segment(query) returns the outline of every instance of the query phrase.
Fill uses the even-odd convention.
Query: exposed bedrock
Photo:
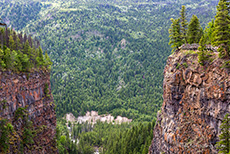
[[[215,149],[215,145],[218,140],[218,135],[220,132],[220,124],[226,113],[230,113],[230,70],[222,67],[225,60],[217,59],[217,53],[213,52],[214,57],[210,57],[211,62],[202,67],[198,62],[196,51],[191,54],[191,51],[183,51],[176,52],[168,58],[167,64],[164,71],[164,80],[163,85],[164,91],[163,95],[164,101],[161,110],[158,114],[156,125],[154,130],[152,143],[149,149],[149,154],[158,154],[162,153],[169,154],[185,154],[189,153],[194,154],[215,154],[219,152]]]
[[[24,153],[57,153],[54,137],[56,132],[56,116],[54,108],[53,98],[51,92],[50,79],[50,75],[48,72],[40,71],[41,72],[25,73],[18,73],[20,74],[9,72],[0,72],[0,102],[5,102],[0,105],[0,117],[3,119],[8,119],[13,125],[17,135],[10,138],[15,140],[10,142],[11,146],[10,149],[10,153],[17,153],[21,143],[20,144],[18,139],[22,130],[24,125],[23,120],[17,120],[17,116],[15,113],[16,110],[21,107],[23,108],[27,108],[28,114],[28,119],[32,121],[34,129],[38,131],[35,138],[34,136],[34,144],[30,144],[29,148],[24,147]]]

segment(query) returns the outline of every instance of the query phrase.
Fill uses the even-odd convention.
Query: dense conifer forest
[[[64,1],[60,0],[51,0],[47,1],[37,0],[32,1],[24,0],[0,0],[0,17],[10,26],[18,31],[22,31],[35,37],[31,46],[29,41],[22,41],[21,48],[24,53],[28,44],[32,55],[26,54],[24,59],[31,57],[28,61],[28,65],[14,67],[26,71],[34,66],[36,67],[50,65],[51,63],[46,57],[49,55],[53,63],[51,73],[52,92],[55,101],[58,120],[57,125],[57,143],[60,153],[93,153],[97,149],[103,153],[117,154],[124,153],[146,154],[152,138],[152,132],[155,122],[156,115],[162,104],[162,92],[163,70],[168,56],[172,50],[168,44],[169,40],[169,33],[174,37],[170,37],[170,43],[175,50],[181,45],[186,42],[191,43],[198,43],[204,32],[209,32],[213,29],[209,28],[204,29],[209,21],[209,27],[211,27],[213,22],[210,22],[215,15],[218,0],[208,2],[205,0],[189,0],[181,1],[169,0],[135,1],[131,0],[125,1],[119,0],[115,1],[111,0],[88,1],[68,0]],[[99,123],[94,126],[87,124],[69,124],[71,131],[70,135],[66,123],[68,122],[62,119],[66,113],[73,113],[76,117],[93,110],[103,114],[111,113],[115,117],[119,115],[133,119],[134,122],[128,124],[116,125],[104,123]],[[182,5],[184,5],[186,10],[183,15],[187,18],[182,24],[180,18],[183,13]],[[45,57],[41,60],[41,50],[40,45],[45,52]],[[181,30],[179,37],[174,35],[175,30]],[[16,43],[18,39],[14,39],[14,32],[9,32]],[[195,25],[195,33],[198,38],[194,38],[194,23]],[[0,65],[6,69],[8,65]],[[40,44],[36,43],[36,39],[40,41]],[[180,29],[180,24],[185,28]],[[20,33],[17,33],[19,40]],[[5,46],[4,53],[6,53],[6,48]]]
[[[40,46],[40,42],[34,38],[34,41],[30,35],[28,36],[25,34],[19,33],[18,35],[14,30],[10,29],[7,29],[7,27],[4,28],[0,28],[0,46],[1,44],[0,52],[0,67],[1,71],[14,70],[12,71],[23,72],[27,72],[32,70],[33,69],[37,69],[41,68],[50,70],[52,62],[51,61],[46,51],[45,55],[43,55],[43,52]]]

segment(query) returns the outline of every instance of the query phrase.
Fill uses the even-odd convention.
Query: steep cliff
[[[220,132],[220,127],[221,121],[226,113],[230,113],[230,70],[224,66],[226,61],[218,58],[218,52],[211,52],[212,56],[209,57],[204,66],[201,66],[198,62],[198,57],[197,50],[192,50],[188,49],[186,50],[181,50],[176,52],[169,57],[164,72],[164,79],[163,86],[164,90],[163,97],[164,101],[161,110],[158,114],[156,125],[154,130],[152,143],[149,149],[149,154],[172,153],[193,153],[191,154],[197,153],[214,154],[218,152],[214,146],[218,139],[218,135]]]
[[[38,71],[27,73],[13,73],[9,71],[7,72],[0,72],[0,120],[7,119],[7,123],[12,124],[13,128],[10,133],[9,138],[9,148],[7,153],[19,153],[19,151],[26,153],[32,153],[36,154],[41,153],[57,153],[56,148],[54,137],[55,137],[56,119],[53,100],[51,93],[50,78],[50,73],[43,71],[38,72]]]

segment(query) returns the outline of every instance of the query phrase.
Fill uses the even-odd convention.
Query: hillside
[[[47,2],[37,1],[29,3],[27,9],[23,9],[31,12],[28,16],[26,12],[22,14],[17,14],[18,10],[14,9],[16,4],[18,9],[27,7],[19,1],[11,1],[9,6],[3,3],[2,10],[10,10],[2,12],[2,18],[18,30],[22,29],[41,40],[42,48],[47,51],[53,61],[53,67],[51,75],[52,90],[57,108],[57,115],[62,117],[65,113],[72,112],[75,116],[84,115],[86,111],[94,110],[100,112],[98,114],[111,113],[115,116],[120,115],[139,121],[151,121],[156,115],[162,101],[162,86],[163,76],[162,71],[167,57],[170,53],[170,49],[168,45],[168,29],[170,25],[169,19],[178,15],[182,4],[188,5],[189,18],[195,12],[200,18],[203,25],[209,21],[211,16],[215,13],[215,6],[218,1],[205,2],[207,1],[185,1],[177,3],[173,3],[173,1],[149,2],[137,1],[91,1],[87,2],[70,0],[65,2],[59,1],[51,1]],[[20,20],[27,21],[27,25],[23,23],[19,25],[15,24],[16,17],[10,14],[16,14],[20,16]],[[36,8],[32,12],[31,8]]]
[[[139,0],[135,1],[131,0],[126,1],[118,0],[81,1],[75,0],[51,0],[47,1],[41,0],[0,0],[0,15],[7,24],[19,31],[23,31],[34,36],[36,40],[40,40],[43,51],[47,51],[53,62],[51,73],[51,85],[58,118],[57,123],[57,145],[60,153],[92,153],[98,150],[104,150],[103,153],[147,153],[152,137],[152,130],[155,124],[155,120],[157,113],[163,101],[162,95],[163,93],[163,70],[165,66],[167,58],[170,53],[168,34],[168,30],[171,23],[169,18],[177,18],[181,9],[181,5],[186,5],[188,21],[194,13],[199,17],[203,29],[212,18],[216,11],[217,0],[212,1],[198,0],[193,1],[189,0],[184,1],[180,0],[145,1]],[[96,111],[101,115],[111,115],[115,117],[123,116],[133,120],[130,124],[114,125],[111,123],[99,123],[93,126],[87,123],[80,124],[76,123],[69,123],[62,119],[66,114],[71,112],[76,117],[85,115],[87,111]],[[70,141],[78,141],[74,144]],[[131,138],[133,142],[129,142]]]

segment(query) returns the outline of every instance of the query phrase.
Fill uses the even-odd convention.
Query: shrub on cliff
[[[219,153],[228,154],[230,153],[230,121],[229,114],[226,114],[224,118],[220,127],[221,131],[221,134],[219,136],[220,141],[216,143],[217,149],[221,150],[219,152]]]
[[[0,153],[3,152],[3,153],[7,153],[7,152],[9,148],[9,136],[13,129],[13,126],[9,123],[8,122],[6,119],[2,119],[4,120],[0,120]]]

